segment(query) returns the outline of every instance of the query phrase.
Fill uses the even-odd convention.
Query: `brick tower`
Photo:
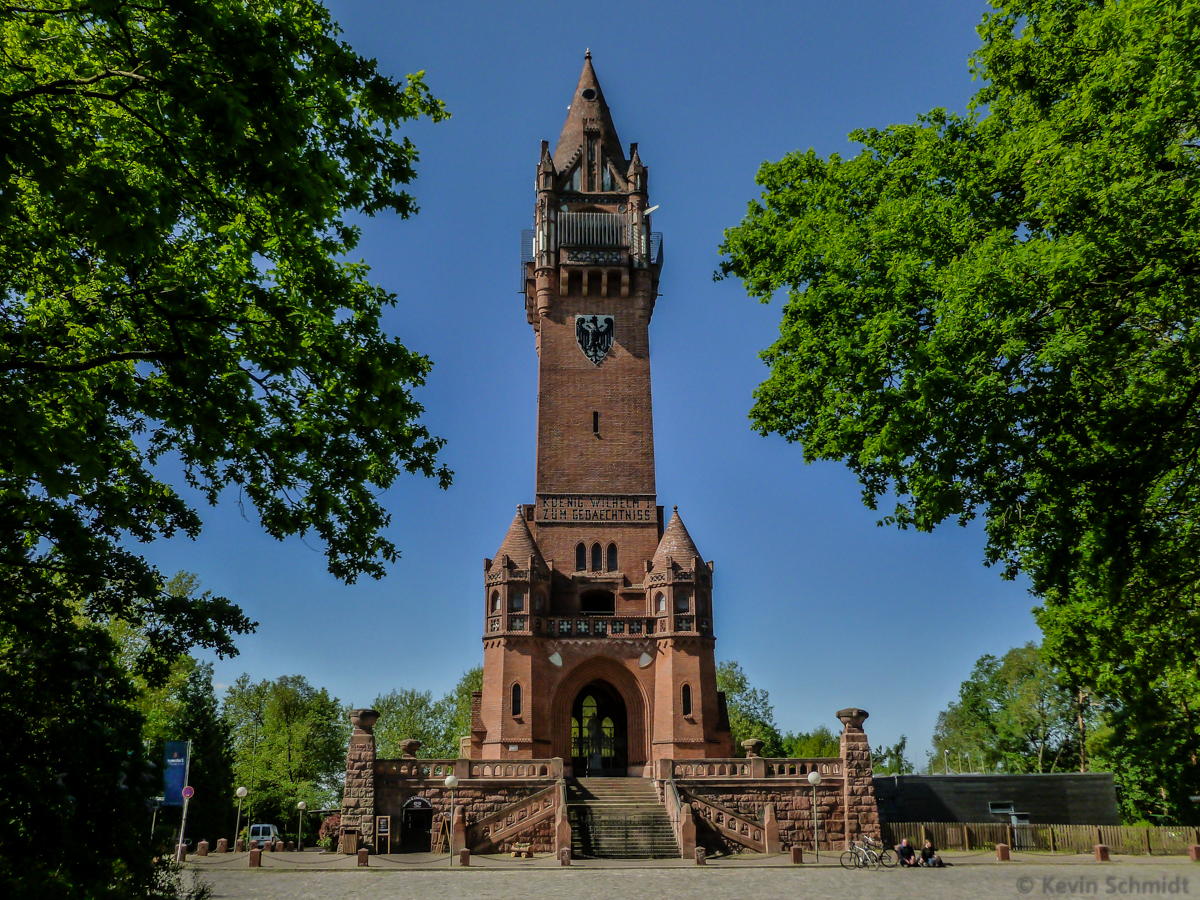
[[[539,360],[536,502],[520,506],[494,559],[485,560],[484,684],[473,721],[470,754],[473,758],[561,758],[574,775],[648,775],[653,760],[730,756],[733,752],[723,697],[716,691],[712,613],[712,563],[704,563],[676,510],[666,524],[656,496],[648,333],[662,265],[662,237],[651,230],[647,172],[634,143],[624,152],[588,54],[557,146],[543,142],[536,174],[535,228],[526,234],[523,270],[525,305]]]

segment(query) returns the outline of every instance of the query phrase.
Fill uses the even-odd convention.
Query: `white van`
[[[281,839],[281,835],[273,824],[255,824],[250,826],[249,835],[249,841],[262,843],[268,841],[273,842]]]

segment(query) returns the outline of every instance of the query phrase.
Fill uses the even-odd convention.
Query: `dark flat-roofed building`
[[[980,774],[875,776],[874,785],[881,820],[889,822],[995,822],[1003,824],[1055,824],[1118,825],[1121,821],[1117,805],[1114,779],[1112,773],[1055,773],[1051,774]]]

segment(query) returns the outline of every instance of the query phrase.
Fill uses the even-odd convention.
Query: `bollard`
[[[285,848],[286,852],[294,852],[295,847],[293,841],[288,841]]]
[[[176,846],[174,859],[178,862],[186,862],[187,850],[186,845],[182,844]]]
[[[201,841],[197,846],[197,855],[203,857],[208,857],[209,845],[207,841]]]
[[[256,867],[261,867],[262,850],[255,847],[249,851],[249,866],[253,868]]]
[[[798,865],[803,863],[803,850],[801,846],[795,845],[790,848],[790,856],[792,864]]]
[[[1190,861],[1195,862],[1200,862],[1200,844],[1193,844],[1188,846],[1188,856]]]
[[[241,853],[246,851],[245,841],[239,838],[235,843],[235,852]]]
[[[1109,862],[1110,860],[1109,846],[1102,844],[1098,844],[1094,846],[1095,857],[1095,861],[1100,862]]]
[[[275,852],[284,852],[285,848],[284,840],[281,838],[276,840],[273,848]]]
[[[463,849],[459,851],[459,867],[470,867],[470,849]]]
[[[357,865],[360,867],[368,867],[368,849],[364,847],[358,850],[357,857]]]
[[[228,843],[227,839],[222,838],[217,841],[216,853],[223,854],[228,852]]]
[[[1010,861],[1010,848],[1007,844],[999,843],[995,847],[997,861]]]
[[[571,866],[571,851],[569,847],[564,847],[559,852],[559,856],[560,866]]]
[[[706,850],[702,847],[696,847],[694,853],[695,864],[701,866],[706,865]]]

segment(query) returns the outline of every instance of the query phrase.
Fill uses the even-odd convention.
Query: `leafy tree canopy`
[[[1026,573],[1044,604],[1037,614],[1050,651],[1072,678],[1120,704],[1134,732],[1167,731],[1186,774],[1174,782],[1197,784],[1196,647],[1200,640],[1200,416],[1200,0],[992,0],[970,68],[983,85],[964,117],[936,109],[913,124],[853,132],[863,151],[851,158],[797,152],[758,170],[763,196],[725,237],[721,274],[737,276],[763,302],[782,292],[787,295],[778,340],[763,354],[770,376],[755,392],[754,428],[802,443],[806,460],[842,460],[859,476],[867,506],[894,495],[896,505],[883,521],[921,530],[982,515],[987,526],[986,562]]]
[[[255,503],[265,530],[277,538],[314,531],[324,542],[331,572],[344,580],[380,575],[397,550],[381,533],[389,519],[376,497],[403,471],[451,480],[435,457],[442,443],[422,426],[412,388],[423,383],[431,362],[380,331],[380,316],[396,297],[368,282],[366,266],[343,260],[359,240],[350,213],[415,212],[414,200],[400,188],[413,178],[417,150],[394,129],[413,118],[447,115],[416,75],[400,86],[341,41],[326,9],[314,0],[170,0],[146,5],[114,0],[35,1],[3,7],[0,39],[0,292],[0,575],[9,594],[29,600],[72,593],[97,617],[130,616],[145,622],[158,660],[169,661],[192,644],[230,652],[232,635],[250,624],[227,600],[209,597],[181,603],[163,590],[162,578],[126,544],[200,529],[200,520],[154,465],[173,460],[211,503],[229,486]]]
[[[348,719],[339,701],[322,688],[315,688],[302,676],[285,676],[272,681],[253,682],[244,674],[227,690],[222,707],[222,718],[231,736],[234,777],[238,785],[249,788],[243,820],[276,824],[282,832],[294,820],[296,803],[302,800],[314,811],[335,806],[340,802],[350,728]]]
[[[383,757],[400,757],[400,741],[407,739],[421,740],[418,756],[425,758],[457,758],[460,754],[460,738],[470,734],[471,716],[471,694],[482,689],[482,667],[475,667],[465,672],[451,692],[435,701],[431,692],[408,689],[394,690],[376,698],[372,706],[382,716],[375,728],[378,756]]]

